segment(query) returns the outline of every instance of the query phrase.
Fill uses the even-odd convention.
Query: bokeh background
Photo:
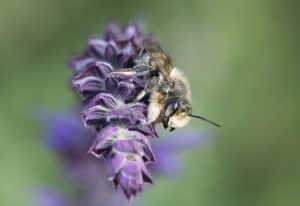
[[[34,185],[46,184],[59,186],[56,159],[42,147],[41,141],[42,131],[36,117],[40,109],[46,108],[54,111],[66,108],[73,104],[75,98],[69,87],[70,72],[65,65],[70,55],[84,47],[88,35],[102,32],[106,21],[113,19],[122,24],[135,19],[144,21],[148,31],[153,32],[172,57],[176,65],[184,70],[190,80],[193,91],[193,105],[195,113],[202,114],[222,124],[222,128],[215,131],[214,143],[200,149],[189,152],[185,155],[186,169],[183,175],[175,179],[162,179],[143,196],[146,205],[158,205],[255,206],[300,205],[300,167],[299,162],[300,148],[299,129],[300,113],[297,107],[300,103],[298,82],[300,77],[299,62],[299,4],[294,1],[264,0],[242,1],[226,0],[162,1],[158,0],[122,1],[112,0],[108,1],[94,0],[87,1],[37,0],[0,0],[0,7],[0,200],[0,205],[15,206],[25,206]],[[194,120],[189,126],[203,128],[212,128],[208,124]]]

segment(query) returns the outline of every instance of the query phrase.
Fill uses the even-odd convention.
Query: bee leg
[[[144,64],[137,64],[139,65],[135,65],[133,68],[133,69],[136,73],[137,76],[144,76],[150,74],[150,73],[152,69],[152,67],[148,65]]]
[[[177,128],[171,127],[168,125],[169,119],[169,117],[164,117],[162,123],[163,123],[163,127],[167,130],[171,132],[175,130]]]
[[[145,87],[144,90],[143,90],[139,93],[135,99],[137,101],[141,100],[144,96],[152,91],[155,86],[156,88],[159,83],[159,78],[157,77],[153,77]]]
[[[160,104],[156,102],[151,102],[148,107],[147,112],[147,120],[149,124],[150,124],[157,121],[159,119],[161,112],[162,109]]]
[[[170,127],[168,128],[170,132],[174,131],[176,129],[174,127]]]
[[[145,90],[142,90],[137,96],[135,99],[135,101],[139,101],[140,100],[147,94]]]
[[[168,119],[170,118],[164,118],[162,122],[163,123],[163,127],[166,129],[168,129],[169,125],[168,127]]]
[[[133,66],[133,69],[137,71],[143,71],[147,72],[148,71],[149,72],[152,68],[152,66],[142,63],[140,64],[136,64],[138,65]]]

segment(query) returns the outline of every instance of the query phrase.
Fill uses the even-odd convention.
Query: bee
[[[172,131],[176,128],[180,128],[185,126],[189,122],[191,117],[204,120],[205,121],[219,127],[220,125],[209,120],[204,117],[192,114],[191,97],[191,92],[188,80],[178,68],[173,66],[171,59],[160,47],[157,42],[151,41],[145,41],[142,48],[139,52],[138,56],[134,61],[134,67],[127,69],[122,69],[115,72],[130,75],[146,75],[146,85],[143,91],[137,95],[136,100],[140,100],[147,95],[149,96],[149,102],[147,115],[148,122],[149,124],[156,123],[162,123],[165,129]]]

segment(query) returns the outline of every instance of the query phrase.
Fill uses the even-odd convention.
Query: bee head
[[[185,126],[189,121],[190,119],[189,115],[191,114],[191,106],[189,102],[186,99],[177,97],[175,98],[170,98],[166,105],[164,112],[163,120],[163,124],[165,128],[169,128],[171,132],[172,131],[176,128],[180,128]]]

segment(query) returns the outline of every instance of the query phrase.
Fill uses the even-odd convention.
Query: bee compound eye
[[[169,103],[166,107],[164,114],[166,117],[169,117],[176,113],[177,109],[177,103],[175,102],[171,102],[173,103]]]
[[[174,110],[176,110],[178,107],[178,102],[175,102],[173,105]]]
[[[165,110],[165,116],[167,117],[171,116],[171,115],[173,111],[173,109],[171,105],[168,105],[166,109]]]

